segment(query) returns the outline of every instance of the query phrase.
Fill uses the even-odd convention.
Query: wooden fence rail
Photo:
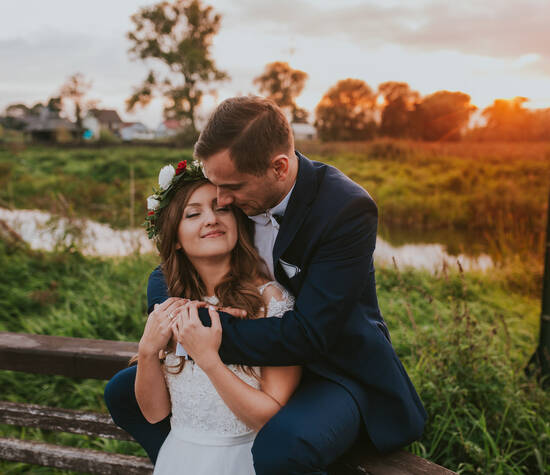
[[[137,352],[137,343],[0,332],[0,369],[32,373],[61,375],[76,378],[110,379],[117,371],[126,367],[129,358]],[[152,465],[147,458],[115,454],[11,438],[0,438],[0,459],[28,463],[93,474],[148,474],[152,472]],[[109,415],[29,404],[5,402],[0,401],[0,423],[23,427],[32,427],[50,431],[65,432],[83,435],[129,441],[133,440],[131,436],[114,425]],[[399,451],[389,454],[366,453],[361,447],[355,447],[333,466],[329,472],[333,475],[447,475],[455,472],[404,451]]]

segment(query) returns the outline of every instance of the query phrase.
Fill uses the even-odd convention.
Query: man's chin
[[[255,216],[260,214],[266,210],[262,209],[261,209],[253,207],[246,205],[242,204],[244,205],[235,205],[240,208],[243,213],[248,216]]]

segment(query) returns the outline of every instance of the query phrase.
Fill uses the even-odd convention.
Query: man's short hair
[[[280,153],[293,153],[293,135],[288,121],[282,111],[273,101],[257,96],[242,96],[228,99],[222,102],[210,117],[199,137],[194,149],[194,154],[197,159],[206,160],[213,155],[227,148],[238,172],[259,175],[263,175],[268,169],[271,158]]]

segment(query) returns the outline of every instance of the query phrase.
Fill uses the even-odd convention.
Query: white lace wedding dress
[[[183,370],[177,374],[171,374],[169,367],[178,365],[180,357],[170,352],[165,359],[165,377],[170,394],[172,406],[171,431],[160,450],[153,475],[254,475],[254,470],[251,449],[256,433],[250,429],[233,414],[218,394],[208,377],[199,366],[191,361],[186,361]],[[272,298],[267,307],[266,317],[280,317],[288,310],[293,309],[294,299],[278,282],[270,282],[258,288],[261,294],[270,285],[278,287],[282,294],[281,300]],[[256,379],[246,374],[235,365],[227,365],[233,372],[249,385],[259,389],[259,384]],[[210,304],[217,305],[216,297],[207,298]]]

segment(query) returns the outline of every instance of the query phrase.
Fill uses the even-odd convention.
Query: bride
[[[176,169],[165,167],[160,176],[161,188],[148,200],[149,214],[147,218],[148,234],[157,241],[162,261],[162,268],[171,297],[156,307],[149,316],[139,346],[135,390],[137,401],[144,416],[151,423],[159,422],[171,413],[171,431],[160,450],[154,471],[156,475],[177,473],[199,475],[204,474],[237,475],[254,474],[251,448],[256,433],[288,400],[298,385],[301,374],[301,367],[244,367],[224,364],[218,354],[222,336],[222,330],[216,309],[220,306],[245,309],[247,318],[279,317],[294,306],[294,298],[279,284],[269,280],[247,230],[248,220],[239,209],[217,206],[216,187],[206,180],[197,164],[188,166],[184,160]],[[198,316],[198,308],[207,305],[212,327],[203,326]],[[178,298],[186,295],[190,300]]]

